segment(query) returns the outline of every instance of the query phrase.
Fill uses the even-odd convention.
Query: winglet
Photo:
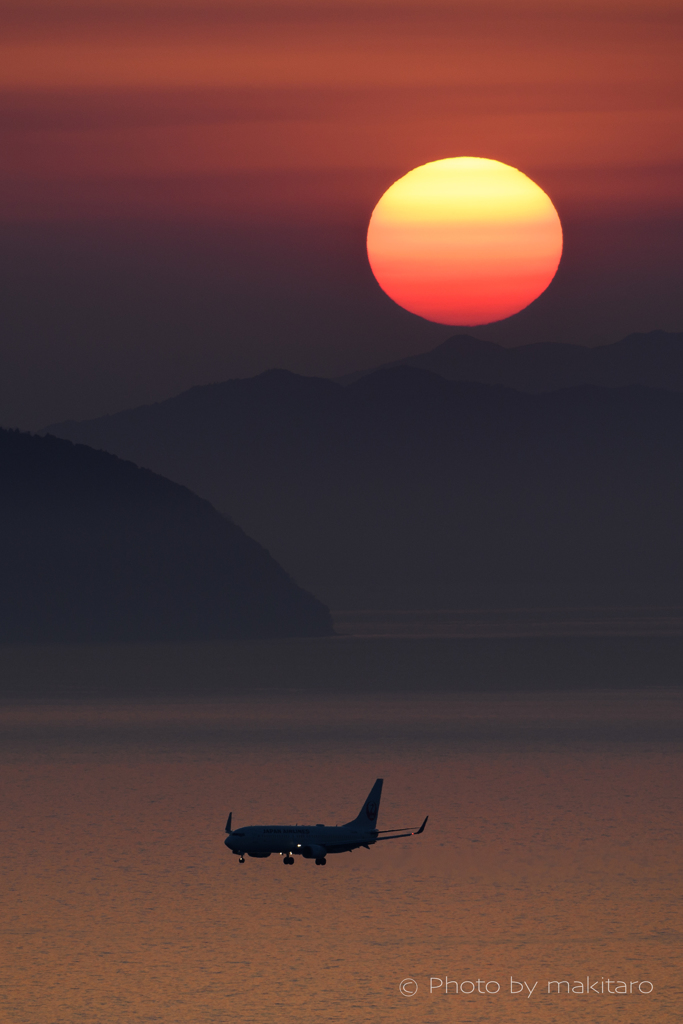
[[[413,834],[417,835],[421,834],[424,830],[427,822],[428,820],[428,816],[427,816],[418,831]]]
[[[231,832],[232,816],[232,812],[230,812],[229,816],[226,823],[225,832],[229,834]]]

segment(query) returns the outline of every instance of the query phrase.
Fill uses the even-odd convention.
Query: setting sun
[[[453,325],[477,325],[504,319],[527,306],[547,288],[556,273],[562,251],[562,231],[559,217],[549,197],[522,172],[498,161],[467,156],[430,162],[409,172],[386,191],[373,211],[368,230],[367,245],[371,268],[382,289],[400,306],[431,321]]]

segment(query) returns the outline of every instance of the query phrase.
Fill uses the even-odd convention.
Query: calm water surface
[[[574,688],[548,692],[538,667],[526,690],[507,687],[504,659],[488,655],[489,688],[478,694],[466,685],[472,661],[432,647],[331,641],[287,644],[18,650],[0,652],[4,699],[0,728],[2,785],[0,1020],[5,1024],[272,1022],[533,1021],[679,1024],[681,1019],[683,702],[680,690],[652,679],[648,687],[588,687],[579,671]],[[299,860],[289,869],[278,856],[242,864],[223,847],[225,817],[233,810],[235,824],[341,822],[355,816],[376,776],[386,778],[379,827],[412,826],[431,816],[424,836],[329,858],[325,868]],[[630,994],[547,992],[551,979],[584,984],[589,981],[648,982]],[[445,991],[429,978],[489,984],[489,993]],[[418,994],[404,998],[398,983],[414,978]],[[533,989],[510,993],[510,978]]]

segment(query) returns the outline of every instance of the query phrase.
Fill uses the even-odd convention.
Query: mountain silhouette
[[[536,395],[481,384],[450,381],[427,371],[404,366],[375,372],[347,386],[274,369],[254,378],[198,387],[166,401],[94,420],[51,427],[51,432],[120,454],[186,485],[228,512],[296,578],[333,608],[416,608],[683,605],[683,394],[640,387],[609,388],[583,387]]]
[[[42,437],[0,429],[0,641],[153,640],[232,637],[326,635],[332,633],[330,614],[320,602],[297,586],[265,550],[209,504],[185,488],[112,455],[51,437]]]
[[[683,392],[683,333],[652,332],[635,333],[616,343],[592,348],[577,345],[554,343],[536,343],[508,349],[466,334],[455,335],[428,352],[383,365],[377,369],[399,366],[408,366],[428,370],[450,380],[472,381],[512,388],[529,393],[538,393],[579,386],[621,387],[631,385],[638,385]],[[360,371],[338,378],[338,383],[349,384],[373,371]]]

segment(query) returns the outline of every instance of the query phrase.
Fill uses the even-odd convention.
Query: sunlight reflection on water
[[[295,687],[261,674],[261,685],[239,685],[242,669],[232,665],[233,683],[223,694],[170,686],[168,698],[142,693],[124,699],[39,695],[5,704],[0,725],[3,786],[1,1020],[10,1024],[162,1021],[166,1024],[245,1021],[536,1021],[671,1024],[680,1020],[681,840],[683,702],[677,689],[478,693],[430,689],[428,677],[394,691],[322,686],[318,674],[327,657],[333,679],[338,648],[330,643],[312,678],[303,670]],[[242,865],[222,846],[225,818],[232,809],[236,824],[342,822],[354,816],[377,775],[385,776],[380,828],[417,825],[429,813],[425,835],[329,858],[325,869],[303,861],[285,869],[279,856]],[[653,994],[547,994],[550,979],[586,979],[651,980]],[[498,995],[429,992],[429,977],[500,982]],[[88,670],[110,671],[115,651],[87,652]],[[531,997],[509,994],[510,977],[539,984]],[[418,994],[406,999],[397,986],[407,976],[418,981]],[[184,666],[207,655],[195,647]]]

